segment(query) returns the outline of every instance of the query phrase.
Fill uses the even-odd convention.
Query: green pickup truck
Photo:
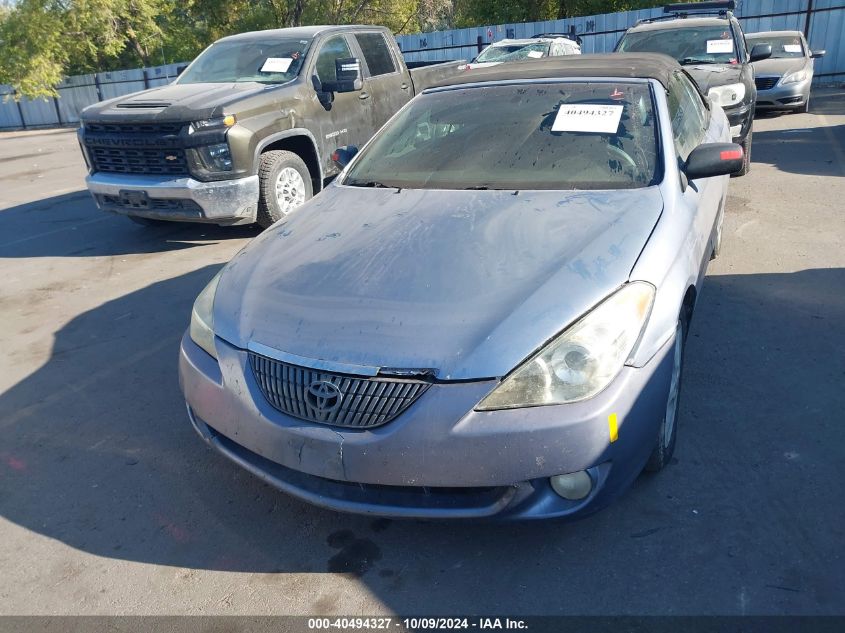
[[[89,169],[87,185],[100,209],[128,216],[143,225],[172,220],[226,225],[255,223],[267,227],[315,195],[339,170],[330,156],[337,147],[364,144],[392,115],[421,90],[458,72],[459,61],[408,69],[392,34],[387,28],[367,26],[312,26],[244,33],[218,40],[198,56],[172,84],[94,104],[82,112],[79,141]]]

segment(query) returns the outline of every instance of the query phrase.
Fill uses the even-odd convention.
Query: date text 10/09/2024
[[[451,618],[435,617],[407,618],[375,617],[365,618],[357,617],[351,618],[336,617],[332,618],[308,618],[308,630],[352,630],[379,629],[388,630],[395,629],[412,631],[421,630],[469,630],[473,629],[482,630],[526,630],[528,626],[524,620],[507,618]]]

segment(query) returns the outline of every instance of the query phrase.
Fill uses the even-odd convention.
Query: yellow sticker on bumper
[[[618,421],[616,413],[611,413],[608,418],[609,434],[611,443],[615,442],[618,438]]]

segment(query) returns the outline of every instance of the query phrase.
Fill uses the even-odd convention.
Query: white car
[[[471,62],[458,68],[462,70],[468,70],[493,66],[501,63],[520,60],[581,54],[581,43],[579,37],[566,34],[538,34],[531,38],[521,39],[503,39],[488,46]]]

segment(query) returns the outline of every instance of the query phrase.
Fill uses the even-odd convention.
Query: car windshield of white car
[[[749,48],[758,45],[770,44],[772,47],[772,52],[771,59],[780,58],[801,58],[805,56],[805,51],[800,37],[794,36],[767,36],[756,38],[748,38],[748,42]]]
[[[455,88],[423,94],[415,99],[375,136],[347,171],[343,184],[355,186],[377,186],[419,189],[535,189],[548,190],[641,188],[658,183],[662,175],[657,142],[658,129],[650,84],[611,80],[590,82],[518,83]]]
[[[649,30],[637,32],[630,32],[623,36],[618,48],[618,52],[650,52],[661,53],[674,57],[680,64],[737,63],[737,54],[734,41],[730,27],[726,24],[725,26],[689,27],[661,30]]]
[[[218,42],[206,49],[178,78],[177,83],[225,83],[238,82],[285,83],[295,78],[302,66],[310,40],[276,40],[267,41],[235,40]]]
[[[535,58],[546,56],[550,45],[546,42],[535,42],[527,44],[499,45],[492,45],[480,53],[475,61],[478,62],[501,62]]]

